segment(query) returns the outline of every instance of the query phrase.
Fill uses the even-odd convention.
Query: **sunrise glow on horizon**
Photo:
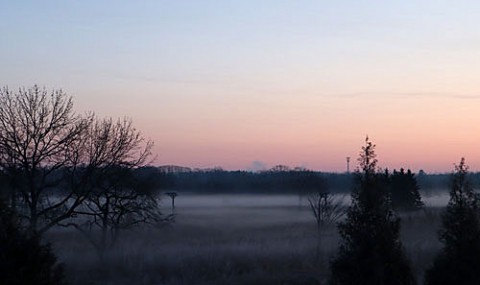
[[[51,89],[62,89],[74,97],[76,112],[95,111],[99,116],[130,117],[144,136],[155,141],[155,165],[178,165],[203,168],[219,166],[229,170],[268,168],[281,164],[323,171],[346,171],[346,157],[351,157],[351,169],[355,169],[357,156],[367,134],[377,146],[379,166],[390,169],[407,168],[429,172],[451,172],[463,156],[472,171],[480,171],[480,32],[480,1],[402,1],[398,4],[382,1],[190,1],[4,1],[0,8],[2,43],[0,47],[0,85],[14,89],[35,84]]]

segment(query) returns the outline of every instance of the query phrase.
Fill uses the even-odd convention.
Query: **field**
[[[48,233],[46,239],[51,242],[56,253],[65,265],[67,278],[73,285],[142,284],[188,285],[201,284],[326,284],[329,272],[328,265],[338,246],[338,235],[335,225],[325,228],[319,234],[312,214],[305,201],[293,195],[206,195],[202,196],[180,195],[176,200],[175,223],[157,228],[138,228],[124,233],[116,247],[102,261],[95,251],[78,232],[72,229],[57,228]],[[447,200],[443,197],[431,197],[426,200],[428,207],[422,211],[402,213],[402,241],[421,282],[424,272],[441,246],[437,238],[440,221],[441,206]],[[172,211],[166,197],[163,206],[165,213]]]

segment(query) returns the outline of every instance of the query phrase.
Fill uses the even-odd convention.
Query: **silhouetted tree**
[[[58,264],[55,256],[52,252],[50,246],[41,244],[39,236],[24,232],[20,228],[14,212],[10,209],[0,199],[0,284],[7,285],[22,285],[27,284],[50,285],[56,285],[65,284],[62,266]]]
[[[134,128],[131,120],[125,119],[114,122],[111,118],[102,120],[96,120],[89,127],[85,137],[78,148],[81,154],[80,161],[85,161],[89,172],[88,180],[83,179],[86,175],[80,174],[79,181],[75,182],[81,194],[85,196],[81,207],[76,208],[73,214],[82,216],[78,219],[72,219],[62,225],[75,227],[83,233],[103,257],[105,250],[112,248],[116,242],[120,231],[127,229],[139,224],[152,223],[164,221],[160,214],[158,200],[155,194],[155,189],[151,189],[147,180],[135,175],[135,170],[145,165],[151,155],[152,142],[144,139],[138,130]],[[72,170],[73,173],[80,170]]]
[[[392,174],[389,176],[390,192],[392,205],[394,209],[409,210],[414,210],[422,208],[424,204],[421,199],[419,191],[420,187],[419,187],[415,176],[409,168],[406,173],[402,167],[399,171],[394,170]]]
[[[287,172],[291,170],[290,167],[289,167],[285,165],[277,165],[273,167],[268,171],[275,172]]]
[[[18,217],[32,232],[36,231],[41,233],[50,228],[59,221],[70,217],[73,210],[80,204],[83,197],[79,196],[74,197],[72,191],[68,192],[60,199],[52,199],[50,192],[57,188],[61,180],[58,176],[63,167],[72,167],[69,150],[73,144],[80,140],[88,124],[88,119],[80,117],[74,113],[72,98],[68,96],[61,90],[54,90],[50,92],[35,85],[29,89],[20,89],[14,92],[5,87],[0,90],[0,167],[3,172],[10,177],[11,195],[11,206],[17,209]]]
[[[116,243],[122,230],[126,230],[141,224],[155,224],[165,220],[160,213],[158,201],[154,191],[150,191],[142,187],[146,184],[134,177],[133,170],[119,167],[113,168],[103,173],[95,188],[89,192],[88,196],[83,205],[74,212],[80,216],[80,222],[73,221],[70,225],[74,226],[83,233],[88,240],[95,248],[102,259],[107,250],[112,249]]]
[[[355,186],[352,193],[352,203],[347,212],[347,219],[339,224],[339,232],[342,239],[337,257],[331,261],[331,284],[338,285],[369,285],[416,284],[415,279],[403,250],[399,237],[400,219],[393,214],[387,188],[385,175],[377,171],[377,161],[374,146],[367,137],[358,159],[360,167],[355,174]]]
[[[443,285],[458,284],[467,285],[480,284],[480,230],[478,214],[478,202],[471,183],[468,176],[468,167],[465,163],[464,157],[462,158],[459,165],[455,165],[455,171],[451,179],[450,199],[446,211],[443,216],[443,227],[439,232],[439,237],[444,246],[443,250],[437,256],[434,261],[433,267],[426,272],[426,284],[429,285],[445,284]]]
[[[314,215],[319,233],[325,225],[333,224],[339,220],[345,213],[345,209],[343,205],[343,197],[336,197],[332,194],[325,190],[310,193],[307,198],[313,215]]]
[[[92,113],[84,117],[74,114],[72,98],[59,89],[50,92],[35,85],[29,89],[21,89],[15,93],[6,88],[0,89],[0,169],[4,183],[10,191],[3,191],[2,196],[8,195],[11,208],[17,210],[19,221],[26,226],[31,234],[41,234],[57,224],[78,225],[77,221],[85,219],[72,219],[80,214],[93,218],[93,224],[98,224],[98,220],[103,220],[103,227],[107,224],[107,229],[101,229],[109,233],[150,218],[158,208],[157,201],[153,196],[153,191],[144,191],[146,184],[140,186],[131,172],[147,163],[154,143],[144,139],[129,119],[120,119],[116,121],[109,119],[98,120]]]

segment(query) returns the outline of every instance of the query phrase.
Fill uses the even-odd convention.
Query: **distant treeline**
[[[271,170],[257,172],[243,171],[227,171],[219,168],[203,170],[191,170],[187,168],[178,168],[165,170],[165,167],[145,167],[137,170],[141,176],[148,177],[157,189],[170,191],[212,193],[260,193],[264,194],[273,193],[305,193],[322,189],[327,189],[331,192],[350,192],[352,188],[352,173],[342,173],[320,172],[303,169],[292,169],[277,167]],[[420,190],[430,192],[443,191],[449,187],[451,173],[439,174],[428,174],[421,171],[415,174]],[[477,189],[480,185],[480,173],[472,173],[470,177]]]

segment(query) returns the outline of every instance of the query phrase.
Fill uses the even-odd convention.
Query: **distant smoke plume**
[[[257,161],[253,161],[247,169],[250,171],[255,172],[265,171],[267,169],[267,165],[264,163],[260,161],[256,160]]]

